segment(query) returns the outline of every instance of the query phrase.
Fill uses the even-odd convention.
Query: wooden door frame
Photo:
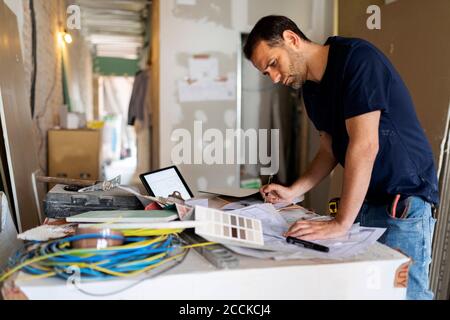
[[[160,0],[152,0],[150,20],[151,34],[150,64],[151,68],[151,81],[149,82],[150,102],[149,109],[150,115],[151,135],[150,139],[151,145],[149,149],[150,155],[150,166],[151,170],[158,169],[160,165],[160,75]]]

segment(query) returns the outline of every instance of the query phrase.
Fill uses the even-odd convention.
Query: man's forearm
[[[349,228],[353,224],[359,212],[367,192],[375,159],[378,151],[378,146],[368,144],[358,145],[349,144],[346,154],[346,160],[344,174],[343,187],[339,209],[335,220],[347,228]]]
[[[291,187],[295,191],[296,195],[300,195],[304,194],[313,188],[325,178],[337,166],[337,162],[333,155],[325,151],[320,149],[313,160],[310,164],[307,170]]]

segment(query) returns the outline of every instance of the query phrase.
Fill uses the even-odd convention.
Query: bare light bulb
[[[69,33],[65,33],[64,36],[64,41],[69,44],[72,43],[73,40],[71,35]]]

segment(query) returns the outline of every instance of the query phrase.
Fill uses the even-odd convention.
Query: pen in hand
[[[268,181],[266,185],[270,185],[272,181],[273,177],[273,175],[270,175]],[[267,197],[269,193],[265,193],[264,202],[265,204],[267,201]]]

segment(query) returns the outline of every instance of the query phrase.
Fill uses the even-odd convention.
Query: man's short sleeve
[[[344,90],[343,95],[344,113],[345,119],[378,110],[388,112],[389,90],[392,77],[390,70],[383,60],[381,53],[377,53],[374,49],[368,46],[361,46],[354,49],[347,63],[344,74]]]

